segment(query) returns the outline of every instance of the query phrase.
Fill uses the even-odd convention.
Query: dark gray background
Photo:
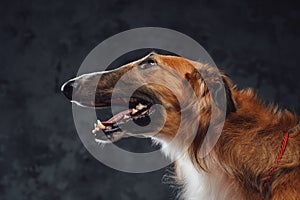
[[[83,146],[76,132],[72,119],[71,104],[60,94],[60,85],[66,80],[75,76],[80,65],[87,54],[99,43],[112,35],[128,29],[145,26],[156,26],[170,28],[185,33],[199,42],[211,55],[219,68],[227,72],[240,88],[253,87],[263,98],[300,113],[299,77],[300,13],[297,1],[281,2],[255,0],[243,1],[222,1],[218,2],[213,0],[184,2],[148,1],[136,3],[127,0],[95,1],[49,1],[45,0],[27,1],[18,1],[2,0],[0,4],[0,64],[1,68],[0,87],[1,128],[0,137],[0,168],[1,172],[0,189],[0,199],[10,200],[35,199],[70,199],[74,200],[89,199],[105,200],[110,199],[120,200],[135,199],[174,199],[174,191],[167,185],[162,183],[162,178],[167,169],[145,174],[128,174],[111,169],[103,165],[93,158]]]

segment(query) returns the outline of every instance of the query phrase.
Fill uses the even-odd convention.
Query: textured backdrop
[[[300,113],[300,92],[299,79],[300,11],[296,1],[289,3],[259,0],[218,2],[214,0],[170,2],[154,0],[136,3],[126,0],[113,0],[104,2],[95,0],[87,1],[49,1],[45,0],[21,1],[1,0],[0,5],[0,111],[1,115],[0,148],[0,199],[9,200],[51,200],[56,199],[71,200],[127,200],[131,199],[148,200],[156,200],[174,199],[173,189],[163,183],[162,178],[168,169],[145,174],[128,174],[116,171],[103,165],[93,158],[83,146],[76,132],[72,118],[71,105],[60,92],[60,85],[68,79],[74,77],[83,59],[98,43],[115,34],[128,29],[146,26],[156,26],[174,29],[190,36],[199,42],[211,55],[219,68],[227,72],[240,88],[253,87],[263,98]]]

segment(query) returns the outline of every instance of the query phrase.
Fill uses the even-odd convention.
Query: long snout
[[[74,90],[75,91],[79,85],[76,81],[75,83],[75,80],[70,80],[68,81],[62,85],[61,90],[62,93],[70,100],[72,100],[72,95]]]
[[[82,106],[92,107],[95,106],[96,102],[96,96],[100,96],[104,97],[105,95],[105,91],[109,91],[112,87],[112,83],[111,83],[113,80],[110,76],[108,72],[99,72],[95,73],[91,73],[82,75],[68,81],[63,84],[61,88],[61,92],[72,102]]]
[[[61,90],[64,95],[72,102],[82,106],[89,107],[97,107],[106,106],[108,101],[111,99],[112,92],[114,89],[115,85],[120,79],[128,69],[126,68],[120,68],[115,70],[109,71],[98,72],[86,74],[84,74],[68,81],[62,85]],[[123,90],[118,92],[121,94],[124,90],[128,84],[124,83],[124,87]],[[126,79],[129,81],[130,83],[130,79]]]

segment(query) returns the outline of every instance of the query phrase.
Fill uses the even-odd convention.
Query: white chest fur
[[[176,170],[178,178],[182,181],[183,185],[183,189],[181,195],[181,199],[186,200],[232,200],[239,199],[239,200],[243,199],[239,193],[233,180],[229,179],[229,177],[221,170],[216,168],[210,172],[206,172],[197,170],[190,160],[186,158],[182,158],[184,159],[179,159],[176,163]]]
[[[190,160],[188,155],[183,155],[182,152],[178,151],[180,149],[180,145],[168,146],[165,142],[156,140],[155,138],[154,142],[162,144],[162,152],[168,157],[176,161],[176,175],[178,179],[183,186],[180,195],[180,200],[237,200],[244,200],[239,189],[234,180],[227,175],[216,163],[208,163],[210,172],[206,172],[202,170],[198,170]]]

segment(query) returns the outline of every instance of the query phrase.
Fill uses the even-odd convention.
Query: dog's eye
[[[144,61],[139,65],[139,69],[143,69],[141,70],[147,69],[153,66],[157,65],[156,61],[152,59],[148,59]]]

